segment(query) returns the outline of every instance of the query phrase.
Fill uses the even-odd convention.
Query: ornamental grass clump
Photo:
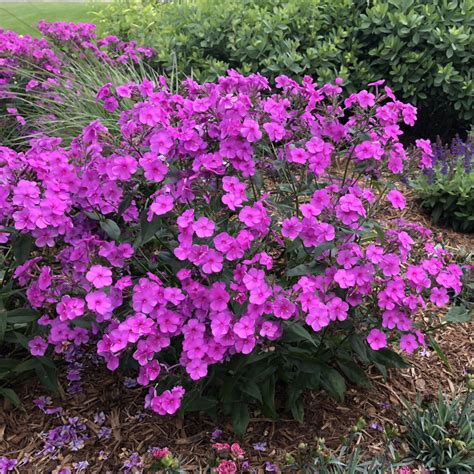
[[[92,121],[99,118],[113,129],[118,117],[106,113],[95,101],[95,93],[107,80],[123,81],[140,80],[157,77],[146,64],[146,60],[153,55],[153,49],[138,47],[135,42],[125,42],[114,36],[97,39],[94,24],[48,23],[41,21],[37,27],[45,37],[37,39],[27,35],[21,36],[11,31],[0,30],[0,142],[17,147],[27,145],[28,141],[39,132],[61,137],[66,144]]]
[[[274,91],[262,75],[243,76],[232,70],[213,84],[184,80],[178,93],[171,91],[164,80],[121,83],[107,82],[97,93],[97,100],[108,112],[118,114],[119,133],[109,129],[99,120],[93,121],[65,148],[57,137],[35,137],[23,153],[3,146],[0,150],[0,237],[5,247],[17,245],[19,235],[33,245],[28,259],[13,270],[18,285],[26,289],[29,304],[42,313],[37,322],[42,332],[30,341],[31,351],[38,357],[85,345],[93,346],[110,370],[132,370],[139,385],[150,387],[144,406],[162,415],[175,413],[179,408],[229,413],[239,434],[249,421],[249,403],[257,403],[268,416],[276,417],[281,389],[287,390],[287,407],[300,421],[303,416],[302,394],[308,389],[323,388],[342,399],[346,381],[369,385],[360,364],[374,363],[383,372],[404,362],[392,349],[412,353],[425,346],[423,319],[414,317],[421,309],[448,306],[451,294],[461,292],[461,270],[442,247],[433,242],[429,229],[394,218],[388,227],[375,213],[385,202],[396,210],[406,207],[405,199],[395,185],[409,159],[426,168],[431,164],[432,150],[428,141],[419,140],[412,155],[400,143],[400,121],[413,126],[417,109],[398,100],[382,80],[371,84],[368,89],[344,98],[341,80],[319,87],[308,77],[300,84],[285,76],[277,77]]]
[[[419,399],[414,405],[406,404],[407,411],[403,419],[407,431],[405,437],[410,449],[410,454],[427,468],[438,472],[455,473],[470,473],[474,467],[474,397],[472,391],[458,395],[451,400],[439,390],[438,398],[430,402]]]

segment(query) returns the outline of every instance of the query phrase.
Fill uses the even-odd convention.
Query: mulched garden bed
[[[76,473],[82,462],[87,461],[88,467],[82,472],[127,472],[127,467],[140,460],[134,453],[145,456],[146,462],[152,458],[146,454],[149,448],[166,446],[181,458],[183,468],[190,472],[205,472],[212,456],[212,434],[221,429],[220,442],[236,441],[229,422],[224,420],[219,427],[205,415],[188,415],[184,418],[159,416],[143,409],[143,401],[146,390],[142,388],[127,388],[127,380],[87,361],[92,367],[84,369],[80,391],[75,394],[67,394],[68,382],[63,376],[61,394],[52,397],[50,407],[62,407],[62,413],[46,414],[33,401],[46,394],[44,389],[35,382],[26,383],[17,389],[23,401],[22,409],[15,409],[6,400],[0,408],[0,455],[30,462],[17,466],[18,472],[56,472],[65,467],[73,468]],[[446,366],[434,352],[410,357],[411,368],[391,372],[387,381],[375,370],[369,375],[374,388],[367,390],[353,387],[348,390],[344,403],[337,403],[322,392],[308,393],[305,399],[305,420],[302,425],[288,418],[275,423],[254,412],[247,434],[241,442],[251,466],[263,473],[265,461],[284,466],[285,454],[294,452],[300,443],[314,444],[316,438],[325,438],[328,448],[337,449],[341,444],[341,438],[347,435],[360,416],[368,422],[358,441],[365,457],[375,456],[384,452],[386,444],[382,432],[382,427],[392,426],[403,432],[399,417],[404,399],[414,402],[418,396],[429,398],[437,395],[440,386],[445,393],[454,395],[462,390],[466,372],[474,369],[473,345],[474,341],[474,321],[445,328],[434,337],[449,360],[450,368]],[[78,427],[74,433],[79,433],[78,450],[59,449],[53,454],[44,450],[45,444],[43,433],[63,425],[70,425],[73,417]],[[472,251],[474,247],[473,235],[459,234],[447,229],[434,228],[435,232],[442,233],[452,252]],[[428,225],[430,221],[412,205],[402,216],[410,221]],[[61,443],[61,436],[71,435],[70,428],[66,428],[66,434],[54,432]],[[105,419],[97,415],[103,412]]]

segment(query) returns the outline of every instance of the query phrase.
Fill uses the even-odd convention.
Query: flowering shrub
[[[143,62],[153,54],[153,49],[139,47],[133,42],[123,42],[113,35],[97,40],[94,24],[54,23],[39,22],[38,28],[46,38],[33,38],[27,35],[21,36],[13,32],[0,30],[0,106],[1,143],[23,144],[39,130],[62,138],[66,141],[70,140],[94,119],[100,118],[112,128],[116,122],[116,117],[111,117],[95,102],[95,94],[98,88],[111,79],[122,81],[141,80],[146,76]]]
[[[97,101],[109,113],[120,113],[118,134],[96,119],[65,149],[57,137],[35,137],[24,152],[0,147],[0,239],[15,250],[19,238],[35,243],[27,261],[15,266],[14,278],[25,290],[30,305],[43,315],[37,321],[46,333],[29,340],[30,351],[38,358],[51,351],[57,354],[91,343],[112,372],[121,366],[135,368],[138,384],[150,387],[144,406],[164,416],[180,409],[215,411],[218,401],[231,416],[237,433],[243,432],[249,419],[248,402],[257,401],[269,416],[276,416],[275,385],[286,383],[288,408],[298,420],[303,417],[301,395],[308,388],[323,388],[342,399],[346,382],[367,383],[356,361],[374,362],[381,371],[404,364],[390,346],[411,353],[425,345],[422,328],[412,315],[430,303],[439,308],[449,304],[451,294],[461,291],[461,270],[441,247],[435,246],[427,229],[398,219],[387,228],[373,217],[380,203],[386,200],[396,209],[404,209],[406,200],[394,185],[408,159],[417,159],[423,168],[431,164],[432,150],[428,141],[418,140],[415,155],[409,156],[400,142],[400,121],[413,126],[417,109],[398,101],[382,80],[344,100],[340,80],[319,88],[307,77],[301,85],[283,75],[276,79],[277,92],[272,93],[267,80],[259,75],[244,76],[232,71],[214,83],[183,82],[181,93],[171,93],[163,77],[159,83],[107,83],[97,92]]]
[[[452,225],[455,230],[470,232],[474,231],[474,171],[472,167],[472,159],[474,152],[474,142],[470,139],[464,143],[459,137],[454,139],[450,147],[444,146],[440,143],[436,143],[433,147],[433,162],[432,167],[419,174],[412,183],[421,201],[422,208],[429,212],[434,223],[440,223]]]

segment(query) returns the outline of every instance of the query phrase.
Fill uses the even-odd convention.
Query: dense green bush
[[[377,0],[368,2],[371,6],[361,17],[357,24],[357,35],[364,48],[361,52],[366,58],[370,76],[385,77],[400,95],[421,108],[423,118],[430,118],[429,125],[434,126],[433,119],[441,121],[445,127],[456,118],[470,121],[473,117],[474,96],[472,52],[474,47],[473,27],[474,23],[474,3],[470,0],[432,0],[423,2],[411,0]]]
[[[156,48],[158,62],[168,73],[178,67],[184,74],[191,74],[199,80],[213,80],[229,68],[235,68],[244,73],[259,72],[271,78],[284,73],[293,77],[307,74],[322,82],[340,75],[353,90],[365,87],[368,82],[386,77],[401,98],[420,106],[420,115],[431,128],[437,123],[445,129],[472,120],[473,98],[472,64],[474,9],[472,1],[435,0],[428,2],[374,0],[228,0],[223,8],[221,2],[214,0],[181,1],[117,0],[100,14],[99,21],[107,31],[127,39],[135,39]]]
[[[415,179],[412,184],[420,200],[422,208],[430,214],[431,218],[435,224],[439,223],[452,226],[456,230],[466,232],[474,232],[474,171],[472,167],[472,160],[474,152],[474,143],[471,138],[465,142],[456,137],[449,148],[439,143],[433,146],[434,155],[433,160],[433,168],[426,170]]]

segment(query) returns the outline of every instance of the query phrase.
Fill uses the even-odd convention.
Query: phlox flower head
[[[87,273],[85,278],[92,283],[95,288],[103,288],[112,285],[112,271],[108,268],[101,265],[93,265]]]
[[[367,341],[372,349],[374,350],[378,350],[386,347],[387,345],[387,338],[385,334],[381,331],[375,328],[369,332],[368,338],[367,336]]]

